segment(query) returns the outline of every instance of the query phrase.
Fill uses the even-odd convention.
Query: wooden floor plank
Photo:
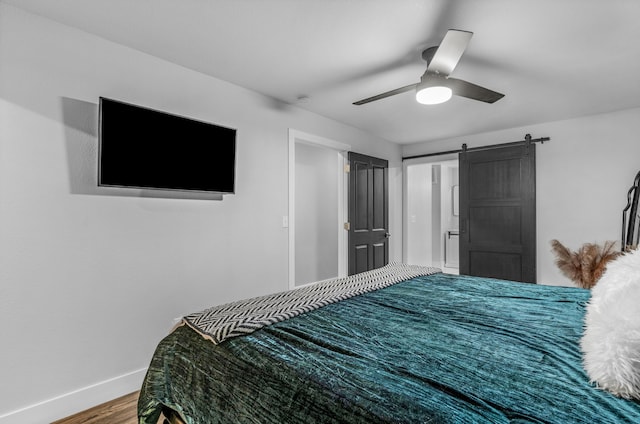
[[[135,424],[138,422],[137,417],[137,403],[139,392],[135,392],[97,406],[63,419],[54,422],[51,424]]]

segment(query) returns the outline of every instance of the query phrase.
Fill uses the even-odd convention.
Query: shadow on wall
[[[61,97],[62,117],[65,128],[65,139],[66,145],[70,193],[78,195],[113,196],[128,197],[178,199],[199,200],[223,200],[223,194],[182,191],[134,189],[129,188],[107,187],[98,187],[98,148],[99,144],[98,135],[99,130],[98,119],[99,109],[97,104],[85,101],[65,97]]]

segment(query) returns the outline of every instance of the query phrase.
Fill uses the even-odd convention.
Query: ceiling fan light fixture
[[[452,91],[450,87],[436,85],[422,88],[418,87],[416,94],[416,101],[422,104],[431,105],[440,104],[445,102],[449,100],[452,96]]]

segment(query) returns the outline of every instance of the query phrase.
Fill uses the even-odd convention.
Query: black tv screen
[[[210,192],[233,193],[235,186],[235,168],[236,130],[106,98],[100,96],[99,113],[99,145],[98,186],[126,187],[145,189],[180,190]]]

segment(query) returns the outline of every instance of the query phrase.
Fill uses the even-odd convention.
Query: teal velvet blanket
[[[507,423],[640,423],[640,403],[617,398],[592,386],[581,364],[580,341],[585,306],[590,292],[581,289],[545,286],[439,273],[416,278],[332,304],[214,346],[189,327],[180,327],[158,344],[141,391],[138,408],[141,423],[155,424],[163,406],[178,412],[186,423]]]

